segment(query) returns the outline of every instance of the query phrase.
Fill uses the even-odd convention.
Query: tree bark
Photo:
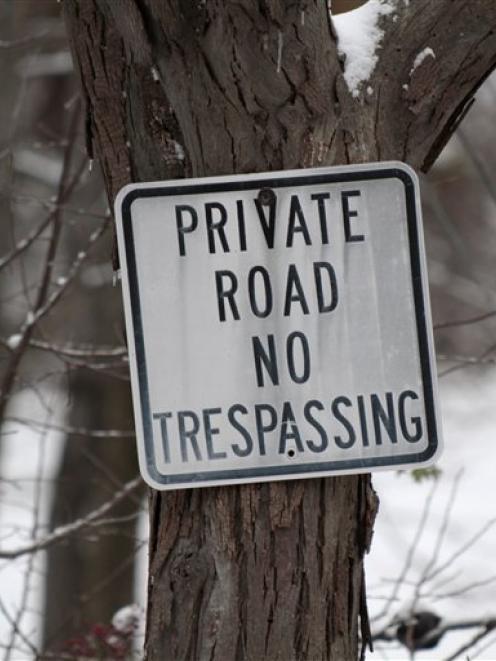
[[[383,19],[385,33],[380,59],[364,93],[355,99],[347,88],[326,1],[245,0],[197,2],[170,0],[74,0],[66,5],[66,16],[89,105],[91,131],[101,158],[111,198],[127,181],[249,172],[401,158],[417,168],[428,167],[443,145],[475,89],[496,63],[496,6],[486,0],[397,1],[395,13]],[[369,545],[377,502],[367,475],[338,478],[151,494],[150,574],[146,648],[146,659],[277,660],[353,659],[357,657],[359,613],[365,633],[366,616],[363,607],[363,556]],[[411,72],[415,56],[428,45],[438,55]],[[185,160],[174,159],[174,140],[184,146]]]

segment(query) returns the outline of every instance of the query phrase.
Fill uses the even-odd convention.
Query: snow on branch
[[[97,429],[56,424],[43,422],[38,420],[16,416],[9,416],[4,418],[4,422],[26,426],[41,431],[49,430],[59,432],[71,436],[78,436],[97,439],[120,438],[120,439],[135,438],[135,434],[134,430],[107,429]]]
[[[107,501],[83,517],[72,522],[66,525],[60,526],[46,536],[38,539],[27,545],[8,550],[0,550],[0,559],[11,560],[46,549],[56,543],[90,526],[94,525],[116,505],[127,497],[139,487],[143,483],[140,476],[128,482]]]
[[[426,58],[431,57],[435,59],[435,54],[431,47],[425,47],[422,51],[418,53],[414,60],[412,67],[409,74],[411,78],[414,73],[418,67],[420,67]]]
[[[338,37],[338,52],[344,59],[344,77],[350,91],[355,98],[359,96],[361,85],[369,79],[376,65],[378,58],[377,52],[380,47],[384,32],[380,24],[380,18],[391,14],[395,11],[394,3],[387,0],[369,0],[369,2],[354,10],[331,17]]]

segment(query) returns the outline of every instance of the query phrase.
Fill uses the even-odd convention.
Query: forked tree
[[[471,102],[475,91],[496,64],[496,4],[491,0],[371,0],[383,5],[379,22],[381,38],[374,67],[367,80],[351,90],[344,77],[345,66],[325,0],[65,0],[65,14],[87,104],[88,143],[100,159],[110,199],[128,182],[300,168],[396,159],[425,172],[439,154]],[[360,620],[363,639],[367,633],[362,560],[370,542],[377,503],[368,475],[169,492],[150,492],[150,558],[146,659],[272,660],[356,659],[358,653]]]

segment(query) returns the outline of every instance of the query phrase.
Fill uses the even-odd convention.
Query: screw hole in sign
[[[295,455],[295,451],[292,449],[290,449],[287,454],[288,454],[288,457],[293,458]]]

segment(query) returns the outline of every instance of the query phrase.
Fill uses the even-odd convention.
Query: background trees
[[[428,164],[445,139],[464,102],[493,61],[491,19],[483,14],[488,5],[474,2],[469,11],[443,12],[442,2],[430,7],[398,2],[396,23],[391,23],[383,44],[383,56],[369,84],[373,91],[362,105],[352,97],[341,77],[335,43],[329,37],[324,6],[296,7],[286,14],[277,3],[266,3],[266,16],[223,13],[220,6],[192,7],[185,26],[179,12],[165,18],[154,16],[157,4],[148,2],[142,15],[130,1],[118,17],[112,13],[112,2],[68,2],[66,8],[84,73],[85,91],[90,103],[89,125],[99,147],[109,195],[132,178],[149,179],[181,176],[184,171],[201,174],[382,158],[403,157],[418,166]],[[344,635],[348,623],[334,623],[335,630],[344,629],[336,655],[347,656],[354,647],[361,575],[360,550],[355,548],[356,508],[365,493],[358,493],[359,480],[354,478],[343,482],[299,484],[246,488],[233,499],[224,491],[153,496],[152,572],[156,579],[156,609],[150,616],[150,654],[160,655],[161,646],[176,644],[166,637],[175,632],[179,638],[177,655],[202,630],[205,634],[198,644],[212,647],[210,609],[200,628],[182,615],[193,612],[202,594],[217,595],[220,588],[215,574],[222,565],[231,576],[232,599],[247,598],[246,581],[273,586],[253,630],[243,632],[241,647],[267,637],[267,656],[304,649],[310,639],[318,648],[320,633],[297,612],[301,594],[316,600],[322,585],[335,579],[337,588],[348,591],[348,582],[332,578],[332,552],[343,559],[349,551],[330,547],[341,531],[340,516],[353,518],[347,548],[356,559],[349,594],[339,593],[331,611],[346,614],[345,600],[350,603],[351,636]],[[62,465],[68,469],[68,488],[58,501],[52,521],[62,522],[60,509],[71,510],[67,520],[93,509],[130,475],[132,468],[116,473],[126,446],[125,435],[101,430],[130,431],[129,422],[119,416],[130,408],[114,384],[103,386],[96,400],[103,403],[100,419],[82,417],[86,397],[94,414],[95,370],[123,377],[122,329],[115,317],[102,324],[103,313],[109,311],[109,295],[118,303],[119,292],[111,287],[107,243],[86,279],[104,274],[101,308],[94,293],[78,298],[74,288],[58,318],[54,306],[34,324],[23,325],[58,288],[66,288],[73,265],[79,274],[93,257],[86,250],[92,231],[104,226],[107,207],[91,181],[80,145],[73,151],[70,125],[76,126],[78,107],[76,98],[55,122],[59,145],[52,147],[59,161],[69,163],[58,189],[64,193],[73,170],[84,164],[70,205],[53,187],[38,189],[50,214],[50,195],[59,195],[51,204],[55,212],[37,242],[39,260],[30,281],[23,283],[21,260],[13,260],[21,273],[16,281],[22,295],[12,298],[18,311],[5,330],[6,366],[29,345],[47,343],[52,363],[37,364],[38,375],[64,367],[61,384],[74,383],[69,404],[75,415],[61,424],[76,443],[68,443]],[[331,509],[323,544],[329,545],[323,573],[304,576],[299,558],[303,551],[310,568],[318,551],[300,546],[300,528],[292,528],[296,518],[318,529],[321,500],[335,502],[342,498],[340,511]],[[111,615],[113,606],[98,596],[81,609],[66,603],[62,610],[75,616],[71,630]],[[222,541],[230,534],[237,535],[246,559],[253,558],[253,575],[240,574]],[[232,529],[240,510],[251,516],[257,510],[272,532],[269,545],[255,526],[239,533]],[[282,567],[292,553],[298,589],[284,593],[285,578],[274,579],[274,566]],[[61,209],[83,244],[62,251]],[[426,30],[436,55],[410,76],[413,56],[425,46]],[[131,507],[97,530],[112,532],[118,522],[121,535],[129,536],[126,520],[139,506],[131,501]],[[226,656],[236,622],[229,621],[216,639],[218,657]],[[168,633],[161,632],[158,615],[167,603],[179,610]],[[110,559],[125,592],[108,591],[128,601],[130,584],[121,578],[127,552],[122,559]],[[89,551],[79,554],[80,541],[71,556],[78,567],[76,577],[68,573],[64,583],[86,576],[83,566]],[[459,21],[466,35],[443,54],[443,40]],[[7,250],[16,248],[33,226],[33,219],[14,225],[17,236]],[[61,605],[54,583],[47,590],[47,611]],[[87,576],[84,593],[110,575],[104,564],[100,576]],[[15,389],[37,378],[8,368],[4,374],[16,374]],[[410,33],[420,41],[409,44],[411,59],[400,54]],[[213,528],[205,530],[197,515],[202,505]],[[173,575],[176,592],[164,590],[160,579]],[[282,591],[286,613],[275,610],[275,596]],[[285,628],[295,626],[301,637],[286,641]],[[254,558],[251,536],[268,555]],[[199,137],[183,129],[194,121],[201,127]],[[251,54],[261,51],[267,78]],[[39,272],[49,279],[40,301]],[[84,476],[82,455],[96,473]],[[454,85],[449,74],[461,69],[460,85]],[[91,317],[97,322],[91,331],[79,320]],[[453,247],[453,269],[460,268],[461,259]],[[54,423],[44,408],[43,428]],[[66,345],[68,319],[76,322]],[[250,40],[254,28],[267,42]],[[78,213],[84,188],[86,197],[84,214]],[[444,352],[451,354],[455,345],[447,338]],[[174,549],[166,545],[177,534],[180,542]],[[305,611],[321,612],[320,606],[308,603]],[[98,484],[108,493],[95,501]],[[318,60],[323,69],[304,71]],[[18,193],[9,182],[9,202]],[[217,527],[220,511],[228,525]],[[37,169],[34,185],[47,168]],[[212,112],[212,107],[225,109],[225,115]],[[235,29],[247,39],[233,39]],[[206,546],[200,557],[196,556],[199,545]],[[99,610],[86,610],[93,600]],[[185,146],[185,160],[176,145]],[[15,643],[27,645],[16,633]],[[445,232],[453,244],[456,234]],[[477,304],[486,311],[486,299]],[[248,75],[256,67],[258,78]],[[256,90],[246,84],[255,79]],[[11,150],[16,141],[5,141]],[[65,93],[58,87],[54,97]]]
[[[90,167],[83,142],[84,109],[76,84],[59,6],[54,2],[2,3],[2,62],[5,66],[2,135],[2,337],[1,409],[7,441],[25,437],[26,428],[39,435],[41,445],[27,445],[24,454],[37,453],[40,471],[32,488],[36,512],[31,537],[78,520],[108,500],[137,473],[120,314],[120,294],[112,285],[110,216],[100,178]],[[90,623],[108,620],[119,607],[133,600],[136,513],[142,507],[139,488],[131,497],[116,504],[106,525],[89,534],[65,537],[61,545],[50,544],[47,548],[43,628],[46,644],[63,641]],[[55,429],[69,440],[56,449],[57,459],[49,453]],[[52,464],[53,483],[45,484],[46,461]],[[35,581],[39,566],[29,568],[29,581]],[[106,430],[127,430],[125,437]],[[17,616],[6,605],[5,617]],[[2,453],[3,469],[9,455]]]

